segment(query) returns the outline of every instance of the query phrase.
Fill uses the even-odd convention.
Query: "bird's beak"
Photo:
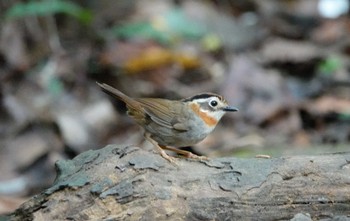
[[[223,110],[224,111],[230,112],[234,112],[238,111],[238,109],[234,107],[226,106],[228,107],[224,107]]]

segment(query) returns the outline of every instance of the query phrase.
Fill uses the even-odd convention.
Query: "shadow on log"
[[[329,220],[350,217],[350,153],[344,153],[314,156],[300,156],[269,159],[258,159],[221,158],[201,162],[185,159],[178,159],[176,165],[170,163],[155,153],[145,151],[133,146],[126,147],[113,145],[109,145],[103,149],[85,152],[72,160],[56,162],[58,176],[52,187],[29,200],[11,215],[12,220],[287,220],[291,219],[298,220],[324,219]]]

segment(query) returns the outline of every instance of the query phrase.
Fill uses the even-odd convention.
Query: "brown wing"
[[[181,110],[183,104],[179,101],[172,101],[164,99],[150,98],[145,98],[134,99],[124,94],[118,90],[106,84],[101,84],[97,82],[97,84],[101,87],[103,91],[112,96],[125,102],[128,109],[128,114],[133,117],[135,121],[142,125],[147,123],[147,116],[155,123],[159,125],[170,129],[174,129],[180,131],[187,131],[188,129],[187,125],[185,120],[176,114]]]
[[[188,129],[184,123],[180,121],[181,117],[176,114],[181,110],[182,106],[181,102],[177,101],[172,101],[164,99],[152,98],[142,99],[144,98],[135,99],[141,103],[146,113],[152,120],[154,122],[160,125],[161,126],[181,131],[185,131],[188,130]]]

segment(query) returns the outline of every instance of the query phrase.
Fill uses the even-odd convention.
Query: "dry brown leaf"
[[[304,105],[309,111],[318,114],[325,114],[333,112],[341,114],[350,114],[350,100],[329,96],[324,96],[319,98],[312,102],[308,102]]]

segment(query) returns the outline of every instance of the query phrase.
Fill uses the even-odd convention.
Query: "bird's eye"
[[[218,105],[218,102],[214,100],[210,102],[210,104],[213,108],[214,107]]]

